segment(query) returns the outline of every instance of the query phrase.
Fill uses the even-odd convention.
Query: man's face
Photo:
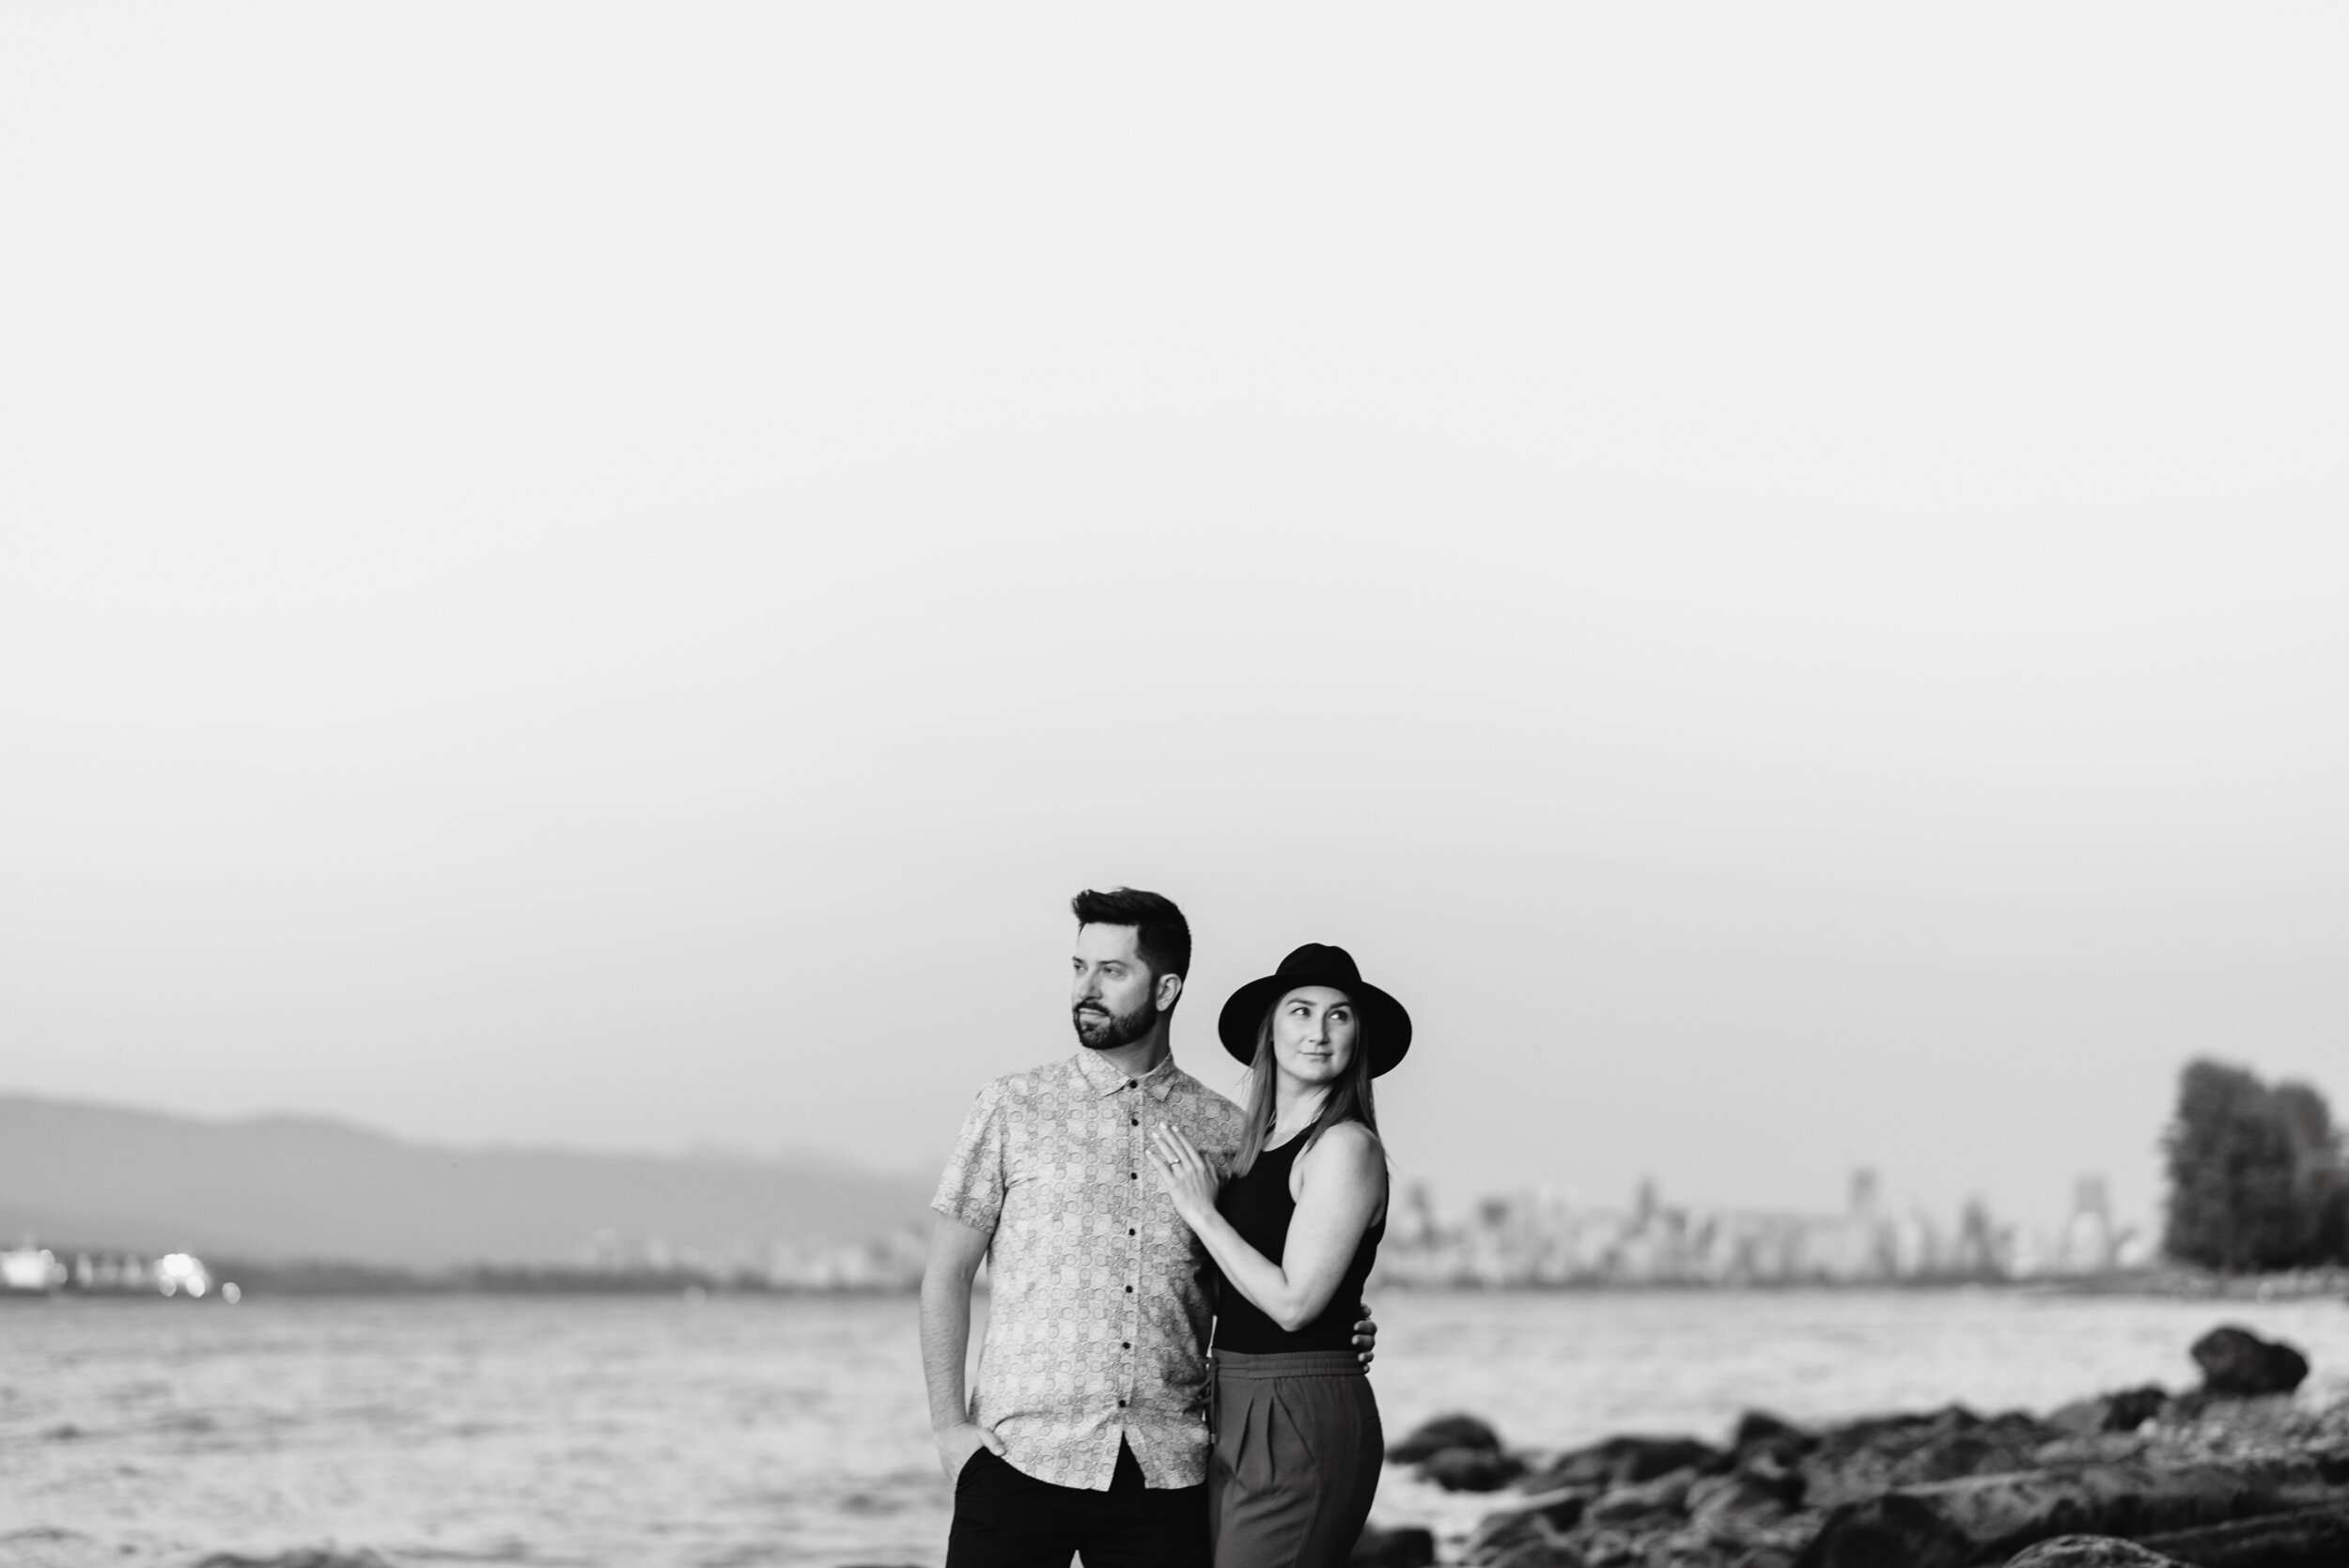
[[[1134,927],[1095,924],[1081,926],[1072,961],[1072,1017],[1080,1042],[1090,1049],[1112,1049],[1133,1043],[1148,1035],[1163,1007],[1170,1006],[1180,986],[1179,977],[1171,975],[1156,980],[1136,949],[1138,932]]]

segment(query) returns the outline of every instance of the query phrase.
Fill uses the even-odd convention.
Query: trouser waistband
[[[1350,1351],[1250,1353],[1217,1349],[1213,1358],[1219,1375],[1252,1379],[1363,1375],[1364,1370],[1357,1353]]]

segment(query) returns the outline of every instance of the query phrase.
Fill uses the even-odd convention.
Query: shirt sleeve
[[[1198,1116],[1199,1130],[1195,1140],[1221,1180],[1228,1180],[1242,1141],[1246,1123],[1245,1112],[1236,1106],[1211,1101]]]
[[[930,1206],[933,1210],[982,1233],[993,1234],[1002,1211],[1005,1183],[1004,1161],[1004,1113],[1000,1084],[990,1083],[981,1090],[965,1120]]]

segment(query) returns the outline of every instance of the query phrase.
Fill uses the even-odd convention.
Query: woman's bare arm
[[[1226,1281],[1284,1330],[1293,1332],[1313,1322],[1328,1308],[1361,1239],[1386,1199],[1387,1172],[1375,1135],[1357,1123],[1344,1123],[1328,1130],[1297,1162],[1298,1202],[1284,1242],[1283,1262],[1275,1265],[1248,1244],[1214,1206],[1218,1183],[1213,1170],[1179,1129],[1163,1123],[1153,1135],[1162,1156],[1159,1176],[1179,1212],[1222,1271]]]

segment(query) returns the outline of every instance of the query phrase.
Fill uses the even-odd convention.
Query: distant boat
[[[68,1280],[68,1270],[53,1252],[45,1249],[36,1249],[28,1237],[23,1245],[14,1250],[0,1252],[0,1290],[9,1295],[50,1294],[61,1287]]]
[[[192,1298],[203,1298],[212,1287],[211,1276],[200,1259],[187,1253],[174,1252],[158,1259],[153,1266],[155,1283],[161,1294],[166,1297],[183,1293]]]
[[[17,1249],[0,1252],[0,1297],[53,1295],[69,1289],[77,1294],[110,1295],[155,1295],[200,1299],[211,1296],[234,1304],[242,1295],[233,1284],[216,1286],[211,1272],[199,1257],[179,1251],[150,1259],[133,1253],[80,1254],[70,1265],[51,1250],[38,1247],[28,1235]]]

